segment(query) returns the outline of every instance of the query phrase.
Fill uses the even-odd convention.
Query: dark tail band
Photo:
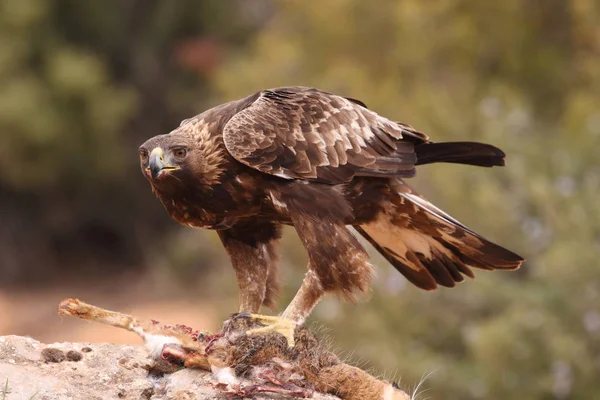
[[[479,166],[488,167],[505,165],[505,153],[492,145],[474,142],[454,142],[432,143],[430,142],[417,145],[415,147],[416,156],[417,160],[416,165],[420,165],[440,162],[455,163]]]

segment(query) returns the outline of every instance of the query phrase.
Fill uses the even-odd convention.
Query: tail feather
[[[420,165],[439,162],[456,163],[487,167],[498,166],[505,166],[505,153],[492,145],[474,142],[448,142],[438,143],[426,142],[415,146],[415,151],[417,160],[416,165]]]
[[[478,235],[415,193],[407,186],[403,186],[405,192],[398,193],[391,198],[392,205],[387,212],[381,212],[372,222],[354,227],[363,236],[400,272],[415,285],[426,290],[436,289],[438,285],[452,288],[458,282],[463,282],[464,276],[475,277],[471,268],[490,270],[499,269],[509,270],[517,269],[524,260],[520,256],[489,241]]]
[[[408,267],[401,261],[404,257],[389,248],[381,246],[376,240],[359,225],[353,226],[366,240],[370,242],[377,251],[412,283],[418,287],[427,290],[431,290],[436,289],[437,285],[435,280],[425,267],[420,265],[415,268]],[[408,253],[405,257],[411,257]]]

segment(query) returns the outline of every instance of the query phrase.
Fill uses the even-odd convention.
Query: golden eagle
[[[272,317],[265,330],[278,330],[291,339],[294,326],[302,323],[322,296],[328,292],[335,292],[349,299],[369,288],[372,271],[367,252],[347,227],[352,226],[363,236],[408,280],[422,289],[433,290],[439,285],[450,287],[474,275],[471,268],[513,270],[521,265],[523,258],[481,237],[419,195],[403,180],[414,175],[416,166],[440,161],[488,167],[504,165],[505,153],[492,145],[470,142],[434,143],[424,134],[405,124],[389,120],[370,110],[360,101],[305,87],[285,87],[260,91],[247,97],[218,106],[187,120],[170,133],[151,138],[139,148],[142,172],[171,217],[184,225],[217,230],[234,267],[240,290],[240,313],[258,314],[261,304],[273,308],[278,289],[277,273],[278,265],[277,246],[282,224],[294,226],[309,256],[308,270],[299,291],[280,317]]]

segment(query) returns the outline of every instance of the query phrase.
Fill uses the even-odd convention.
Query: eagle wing
[[[310,88],[294,87],[265,90],[254,96],[255,100],[235,114],[224,126],[223,138],[226,149],[237,161],[265,173],[288,179],[302,179],[334,184],[350,181],[354,176],[413,176],[416,160],[414,144],[428,142],[428,137],[407,125],[391,121],[367,109],[362,102]]]

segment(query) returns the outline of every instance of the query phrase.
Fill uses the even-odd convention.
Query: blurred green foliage
[[[235,307],[234,274],[200,267],[228,264],[214,235],[177,227],[163,214],[137,170],[136,146],[147,137],[170,130],[182,119],[213,105],[265,88],[292,84],[313,86],[360,99],[382,115],[412,124],[436,140],[475,140],[493,143],[508,152],[508,167],[489,170],[450,165],[422,167],[413,184],[435,203],[487,237],[524,255],[529,260],[518,273],[477,273],[477,280],[427,294],[409,286],[398,273],[377,257],[378,276],[370,302],[353,306],[329,298],[316,308],[313,320],[328,327],[337,347],[389,379],[402,377],[402,385],[413,385],[431,371],[423,397],[450,399],[592,399],[600,390],[600,201],[600,3],[594,0],[509,0],[498,2],[470,0],[406,1],[331,0],[326,2],[284,1],[195,2],[119,1],[101,2],[4,0],[0,12],[0,195],[0,261],[5,282],[29,282],[40,276],[51,277],[70,264],[86,274],[95,269],[174,265],[176,275],[187,277],[199,270],[206,279],[229,282],[225,292],[207,292]],[[285,303],[298,286],[306,259],[298,243],[287,235],[284,248]]]
[[[181,0],[177,2],[130,0],[97,1],[57,0],[5,0],[0,3],[0,230],[0,285],[41,283],[90,275],[107,276],[121,270],[141,269],[154,262],[154,252],[160,253],[167,236],[174,231],[171,222],[154,199],[139,172],[137,147],[149,137],[169,131],[183,119],[215,103],[208,84],[225,48],[233,50],[244,44],[251,32],[257,29],[257,20],[243,16],[239,2]]]

